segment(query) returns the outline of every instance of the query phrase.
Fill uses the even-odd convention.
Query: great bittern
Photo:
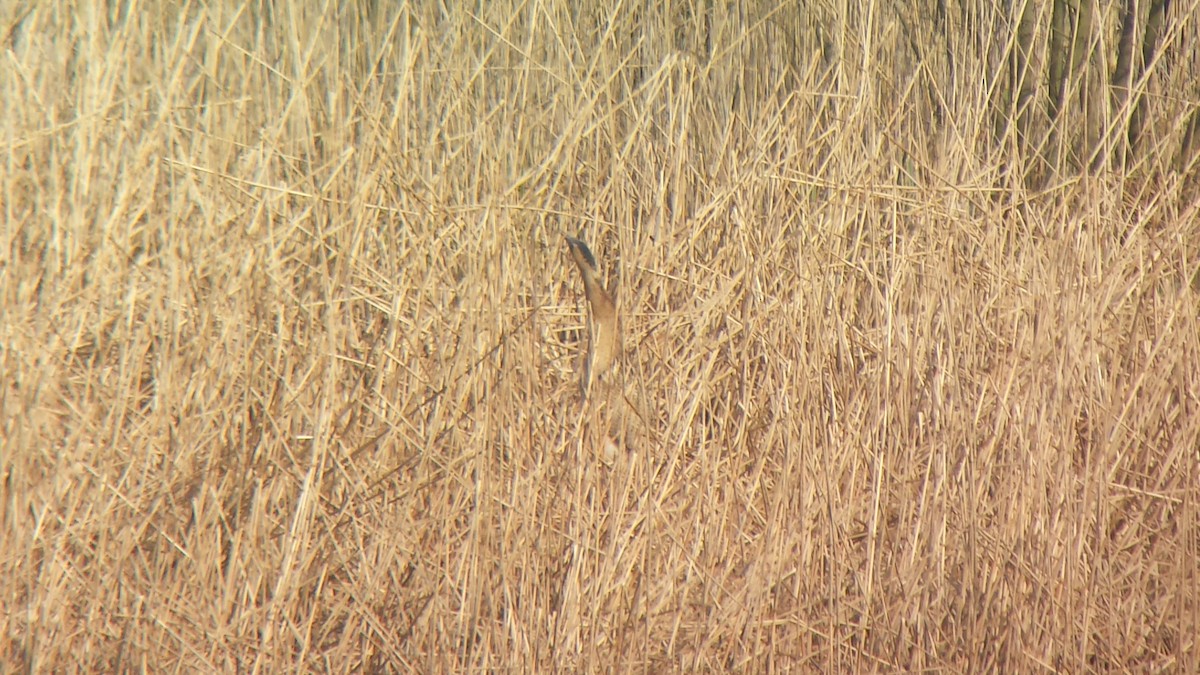
[[[565,236],[571,255],[581,274],[590,310],[588,357],[584,365],[581,388],[586,400],[594,380],[601,377],[612,367],[618,356],[620,347],[617,307],[610,293],[606,290],[598,272],[596,259],[586,244],[581,239]]]

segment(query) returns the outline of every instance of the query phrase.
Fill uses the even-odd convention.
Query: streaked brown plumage
[[[619,355],[620,342],[617,307],[612,297],[600,278],[595,258],[590,250],[582,240],[567,235],[566,240],[572,257],[583,278],[585,294],[590,307],[589,354],[585,363],[581,387],[586,398],[595,380],[603,376],[613,365]]]

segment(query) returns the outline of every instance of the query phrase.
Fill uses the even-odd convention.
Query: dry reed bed
[[[621,16],[551,4],[439,15],[432,9],[277,4],[116,9],[55,2],[3,10],[2,209],[3,533],[0,660],[10,669],[564,669],[909,671],[1184,670],[1196,667],[1198,443],[1194,169],[1173,176],[1162,151],[1130,178],[1107,174],[1024,190],[1004,142],[988,149],[984,91],[943,91],[952,123],[932,134],[924,91],[938,86],[935,65],[862,57],[860,34],[881,54],[904,54],[899,24],[834,5],[694,17],[685,6]],[[606,464],[574,387],[583,302],[561,235],[580,232],[617,272],[629,354],[622,369],[647,418],[623,452]],[[843,26],[833,55],[814,47],[817,26]],[[1170,106],[1153,123],[1171,137]],[[959,52],[963,72],[985,65]]]

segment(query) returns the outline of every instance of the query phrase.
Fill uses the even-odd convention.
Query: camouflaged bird
[[[568,236],[566,240],[571,255],[582,276],[590,315],[589,326],[588,353],[583,366],[581,389],[585,401],[591,393],[597,381],[601,381],[612,368],[620,356],[621,344],[617,307],[610,290],[615,291],[615,287],[606,288],[599,274],[596,259],[586,244],[580,239]]]
[[[582,368],[580,385],[585,413],[590,419],[593,432],[599,435],[604,459],[609,463],[615,460],[620,448],[636,453],[638,447],[646,448],[654,434],[652,421],[659,418],[653,412],[653,404],[648,402],[641,372],[642,365],[632,350],[626,352],[621,332],[623,327],[616,301],[617,292],[616,275],[606,289],[596,259],[582,239],[566,236],[570,254],[581,274],[589,307],[588,349]]]

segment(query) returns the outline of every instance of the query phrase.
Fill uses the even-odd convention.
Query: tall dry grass
[[[1200,345],[1197,338],[1197,169],[1175,153],[1196,96],[1196,23],[1181,15],[1174,50],[1147,81],[1152,142],[1128,172],[1056,177],[1036,193],[1023,187],[1028,162],[993,111],[1006,49],[989,25],[937,25],[913,10],[852,3],[581,7],[569,2],[487,3],[449,9],[435,3],[44,2],[0,5],[1,370],[4,374],[0,579],[3,670],[766,671],[1196,671],[1200,620]],[[610,462],[598,450],[595,419],[580,406],[576,385],[584,305],[561,235],[582,233],[607,268],[617,262],[628,352],[621,373],[646,418]]]

